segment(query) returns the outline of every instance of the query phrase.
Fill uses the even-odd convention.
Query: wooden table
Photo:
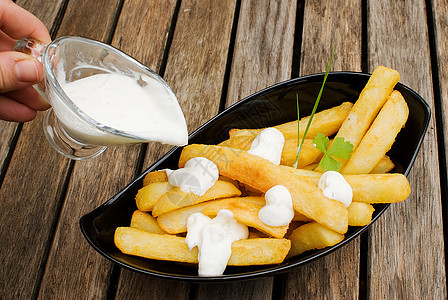
[[[54,38],[65,35],[79,35],[109,43],[133,56],[163,76],[177,94],[191,132],[226,107],[248,95],[272,84],[303,75],[323,72],[335,43],[337,48],[333,69],[370,72],[379,64],[399,70],[402,82],[418,92],[431,106],[432,120],[420,152],[409,177],[413,192],[405,202],[392,205],[366,233],[341,249],[324,258],[280,276],[230,284],[199,285],[156,279],[116,267],[92,249],[83,238],[78,225],[79,218],[104,202],[165,153],[170,147],[153,144],[110,148],[98,158],[79,162],[70,161],[52,150],[41,132],[42,115],[25,125],[0,121],[0,299],[170,299],[210,298],[262,299],[446,299],[445,231],[447,224],[447,195],[448,103],[448,2],[440,0],[391,1],[387,0],[356,1],[352,0],[279,1],[261,0],[19,0],[15,1],[36,15],[45,23]]]

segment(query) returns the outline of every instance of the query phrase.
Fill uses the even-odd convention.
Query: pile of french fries
[[[115,233],[115,244],[124,253],[152,259],[192,263],[198,263],[198,252],[196,247],[189,251],[185,239],[188,217],[197,211],[213,218],[222,208],[231,211],[237,221],[249,227],[249,238],[232,243],[232,252],[228,265],[242,266],[251,265],[276,264],[283,262],[285,258],[295,256],[310,250],[332,246],[342,241],[349,226],[364,226],[370,223],[375,208],[371,204],[400,202],[410,195],[410,184],[404,175],[388,173],[394,168],[393,162],[386,154],[394,142],[397,135],[406,122],[409,113],[407,105],[401,94],[393,89],[400,79],[397,71],[381,66],[374,71],[355,104],[347,102],[333,108],[316,113],[300,153],[298,168],[291,167],[296,157],[298,139],[302,139],[309,117],[300,120],[300,132],[297,131],[297,121],[274,126],[286,137],[279,166],[257,156],[247,153],[253,140],[262,129],[233,129],[229,132],[230,138],[218,145],[189,145],[183,149],[179,162],[179,168],[183,167],[188,160],[195,157],[205,157],[217,164],[221,178],[202,196],[183,192],[180,188],[171,186],[165,171],[149,172],[135,198],[138,210],[134,212],[129,227],[118,227]],[[318,167],[313,171],[323,154],[314,147],[312,139],[320,132],[329,137],[342,137],[354,145],[350,160],[339,159],[342,173],[353,190],[353,201],[348,208],[340,202],[325,197],[317,185],[323,171]],[[289,226],[272,227],[265,224],[258,219],[258,212],[265,204],[264,193],[277,184],[285,186],[291,193],[295,215]]]

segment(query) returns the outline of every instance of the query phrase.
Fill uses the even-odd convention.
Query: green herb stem
[[[336,48],[335,44],[332,54],[331,59],[329,63],[326,68],[326,70],[322,84],[319,93],[317,97],[312,111],[303,136],[302,141],[300,145],[297,150],[296,161],[294,164],[294,167],[297,168],[300,152],[307,134],[309,130],[311,124],[321,98],[326,81],[331,68],[332,63],[333,61]],[[298,101],[297,99],[297,109],[299,106]],[[298,125],[300,122],[299,117],[298,119]],[[298,144],[299,142],[299,133],[298,135]],[[298,127],[299,129],[299,124]],[[297,98],[298,99],[298,95]]]

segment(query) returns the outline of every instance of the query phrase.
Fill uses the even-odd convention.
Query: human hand
[[[47,44],[51,42],[51,39],[45,25],[36,17],[29,12],[8,0],[0,0],[0,119],[9,121],[22,122],[29,121],[35,118],[37,111],[49,109],[50,105],[44,100],[40,96],[31,86],[43,80],[43,70],[42,65],[38,60],[31,56],[18,52],[12,50],[17,40],[26,37],[31,37],[41,41]]]

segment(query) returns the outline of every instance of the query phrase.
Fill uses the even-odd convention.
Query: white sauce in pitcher
[[[158,81],[146,75],[141,75],[138,81],[132,77],[117,73],[99,74],[87,77],[71,82],[60,81],[60,83],[64,91],[76,106],[87,115],[99,123],[122,132],[128,133],[144,141],[155,141],[177,145],[186,145],[188,141],[188,134],[185,119],[175,96],[168,88]],[[99,144],[117,144],[125,142],[119,136],[109,133],[99,132],[97,133],[86,125],[68,115],[64,116],[65,112],[58,109],[58,116],[69,129],[75,131],[75,135],[83,141]]]

